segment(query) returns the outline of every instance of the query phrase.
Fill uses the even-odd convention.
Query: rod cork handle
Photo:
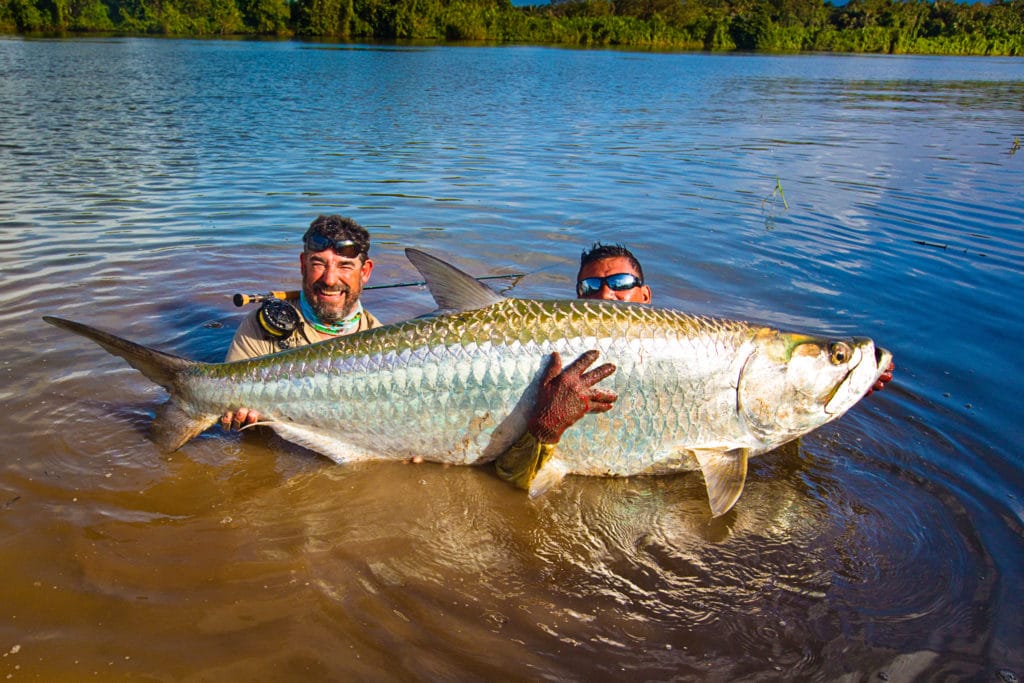
[[[233,295],[233,302],[236,307],[241,307],[253,303],[261,302],[269,298],[285,299],[299,297],[299,291],[272,291],[262,294],[247,294],[237,293]]]

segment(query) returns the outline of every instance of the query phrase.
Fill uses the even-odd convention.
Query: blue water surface
[[[283,489],[309,494],[285,499],[303,529],[341,510],[308,508],[332,486],[352,491],[346,516],[394,522],[388,549],[418,537],[424,544],[391,554],[335,522],[301,536],[307,545],[274,548],[285,568],[267,569],[274,597],[256,607],[229,586],[203,594],[223,618],[287,624],[278,673],[367,674],[490,675],[526,662],[523,677],[702,676],[712,664],[723,680],[779,676],[834,680],[883,671],[899,680],[1024,675],[1021,583],[1024,560],[1024,476],[1019,366],[1024,286],[1024,73],[1019,59],[832,55],[724,55],[527,47],[462,47],[123,38],[39,40],[0,39],[0,334],[3,350],[3,432],[24,446],[6,448],[0,519],[9,542],[4,563],[27,562],[5,589],[14,602],[54,556],[90,580],[49,619],[23,608],[1,631],[0,650],[22,643],[57,674],[75,670],[40,633],[79,639],[117,585],[148,586],[127,568],[206,530],[255,553],[264,523],[280,520]],[[214,474],[190,474],[142,439],[123,445],[125,425],[142,425],[161,397],[115,359],[42,324],[41,315],[72,317],[193,359],[220,360],[240,316],[229,295],[295,287],[300,234],[321,212],[350,215],[371,229],[376,284],[419,280],[401,251],[409,245],[435,251],[473,274],[527,273],[507,293],[525,297],[571,297],[579,252],[596,241],[625,243],[639,256],[658,305],[817,333],[869,335],[896,355],[896,380],[836,423],[806,438],[797,455],[765,457],[749,494],[763,521],[694,522],[665,482],[578,482],[536,509],[546,523],[534,530],[510,497],[499,523],[489,517],[500,484],[425,466],[424,482],[482,486],[476,524],[445,535],[437,527],[403,526],[370,494],[380,472],[310,473],[273,440],[211,435],[183,451]],[[208,513],[180,507],[182,535],[157,541],[139,530],[127,489],[194,491],[223,476],[226,500]],[[131,631],[123,672],[139,674],[175,657],[150,645],[165,634],[139,627],[129,598],[113,611],[110,641],[88,639],[73,655],[86,662],[107,662],[106,648]],[[364,303],[386,322],[431,310],[428,293],[416,287],[367,291]],[[187,586],[160,589],[186,630],[180,655],[212,628],[247,653],[253,632],[192,624]],[[263,457],[301,478],[251,490],[234,488]],[[283,606],[298,599],[281,577],[323,587],[310,602],[321,616],[309,624]],[[465,646],[431,654],[448,609],[464,618]],[[345,651],[356,641],[373,669],[298,644],[310,637]],[[334,553],[357,546],[363,574],[337,571],[346,559],[309,553],[311,537]],[[108,538],[125,560],[108,566],[86,550],[94,538]],[[181,676],[242,661],[211,650]],[[250,523],[229,531],[218,523],[248,505]],[[411,650],[400,664],[380,654],[404,637]],[[403,586],[401,601],[387,609],[380,586]],[[102,474],[129,471],[138,478],[120,489]],[[446,488],[444,516],[457,515],[461,499]],[[39,520],[58,508],[66,521],[58,531]],[[510,541],[499,561],[489,554],[497,537]],[[239,471],[218,469],[225,448]],[[590,526],[569,511],[597,510]],[[415,478],[395,496],[415,500]]]

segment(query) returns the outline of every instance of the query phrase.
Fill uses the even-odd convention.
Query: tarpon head
[[[867,393],[889,366],[893,356],[887,351],[876,347],[870,338],[828,339],[767,329],[761,329],[754,338],[754,350],[742,367],[737,394],[738,410],[751,432],[768,450],[800,436],[842,415]]]

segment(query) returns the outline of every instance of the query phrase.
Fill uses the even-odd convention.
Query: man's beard
[[[351,289],[347,286],[337,287],[338,291],[345,294],[345,310],[338,310],[337,306],[320,300],[316,296],[319,289],[315,286],[304,288],[307,300],[321,322],[329,324],[339,323],[350,317],[356,306],[356,300],[351,297]]]

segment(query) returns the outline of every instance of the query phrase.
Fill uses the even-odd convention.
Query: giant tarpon
[[[523,434],[541,375],[553,351],[571,359],[593,348],[618,370],[602,384],[620,397],[610,412],[586,416],[565,433],[556,451],[533,480],[531,495],[537,495],[566,475],[624,476],[702,470],[714,516],[728,512],[742,492],[749,457],[772,450],[840,416],[864,396],[889,365],[892,355],[866,338],[827,339],[736,321],[697,316],[653,306],[589,300],[533,300],[502,297],[461,270],[420,250],[405,250],[427,282],[441,313],[254,359],[229,363],[201,363],[160,352],[79,323],[47,316],[45,321],[82,335],[123,359],[171,394],[153,419],[153,440],[163,449],[173,451],[216,423],[223,412],[248,406],[281,436],[341,463],[363,460],[420,458],[441,463],[471,465],[492,462]]]

